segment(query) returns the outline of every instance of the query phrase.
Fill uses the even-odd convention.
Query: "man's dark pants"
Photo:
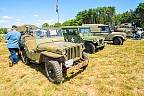
[[[9,48],[10,55],[10,59],[13,64],[14,64],[18,63],[19,59],[20,53],[18,48]],[[17,55],[18,53],[18,57]]]

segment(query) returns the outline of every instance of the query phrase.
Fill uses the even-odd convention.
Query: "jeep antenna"
[[[56,3],[56,7],[57,19],[58,20],[57,23],[59,23],[59,0],[57,0]]]

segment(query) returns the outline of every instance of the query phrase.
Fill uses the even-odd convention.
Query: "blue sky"
[[[55,11],[56,1],[57,0],[1,0],[0,7],[0,27],[9,27],[14,24],[18,25],[27,24],[34,24],[38,26],[41,26],[44,22],[48,22],[50,24],[56,23],[57,21],[57,15]],[[117,13],[121,13],[131,9],[135,9],[138,5],[140,2],[144,2],[143,0],[59,0],[60,14],[60,21],[62,22],[66,20],[74,18],[79,11],[82,11],[89,8],[93,8],[105,6],[115,6],[116,8]]]

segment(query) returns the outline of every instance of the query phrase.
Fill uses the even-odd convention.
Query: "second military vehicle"
[[[114,43],[112,44],[119,45],[123,45],[123,43],[126,39],[126,33],[122,32],[114,32],[110,26],[109,25],[99,24],[84,24],[81,26],[89,26],[91,29],[91,33],[95,36],[101,36],[105,37],[105,41],[111,41]]]
[[[47,31],[39,30],[31,30],[29,34],[28,32],[22,36],[21,41],[21,45],[23,61],[26,63],[24,64],[28,64],[31,62],[35,62],[39,64],[45,64],[45,71],[48,78],[51,82],[55,83],[59,83],[63,80],[63,76],[65,76],[67,72],[72,72],[76,70],[83,69],[85,69],[88,64],[88,58],[85,52],[84,52],[81,44],[74,43],[68,42],[54,42],[48,39],[46,39],[48,35]]]
[[[91,32],[90,27],[78,26],[66,26],[61,28],[62,30],[65,41],[70,42],[78,43],[82,43],[84,45],[85,49],[85,50],[87,53],[91,53],[91,54],[96,52],[96,50],[101,49],[103,49],[105,46],[104,37],[100,36],[91,36],[93,35],[89,32]]]

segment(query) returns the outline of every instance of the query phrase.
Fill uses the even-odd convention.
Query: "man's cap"
[[[17,28],[17,26],[16,25],[12,25],[12,28]]]

